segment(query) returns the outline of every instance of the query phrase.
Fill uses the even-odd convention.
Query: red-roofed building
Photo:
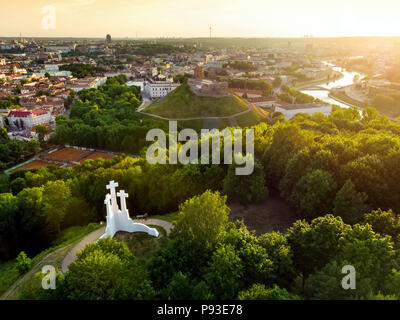
[[[10,111],[7,117],[8,122],[12,130],[19,130],[30,129],[35,126],[39,124],[48,124],[51,120],[51,113],[43,109],[30,110],[24,109],[19,109]]]

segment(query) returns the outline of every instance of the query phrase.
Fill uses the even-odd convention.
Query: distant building
[[[319,112],[325,114],[323,115],[328,115],[330,114],[332,110],[332,106],[321,103],[311,103],[307,104],[298,104],[286,105],[276,106],[275,111],[276,112],[281,112],[288,121],[290,119],[294,116],[299,113],[306,113],[311,115],[311,114]]]
[[[45,46],[46,52],[56,52],[67,53],[71,52],[71,47],[69,46]]]
[[[109,44],[112,42],[112,39],[110,34],[107,34],[106,39],[106,43]]]
[[[176,89],[180,85],[175,83],[166,81],[157,81],[150,79],[148,79],[144,86],[144,92],[151,98],[161,98],[166,96],[171,92]]]
[[[209,80],[192,79],[188,79],[188,84],[193,92],[198,95],[203,96],[226,96],[230,95],[229,91],[228,84],[227,82],[220,82]]]

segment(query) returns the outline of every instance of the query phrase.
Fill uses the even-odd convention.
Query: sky
[[[316,37],[366,36],[400,36],[400,0],[235,0],[61,0],[0,0],[0,37],[16,37],[21,33],[24,37],[103,37],[107,34],[111,34],[113,38],[176,37],[209,37],[209,27],[212,26],[212,37],[302,37],[307,34]]]

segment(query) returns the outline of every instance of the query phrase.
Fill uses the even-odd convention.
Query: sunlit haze
[[[396,0],[352,0],[321,1],[317,0],[283,0],[279,1],[249,0],[135,0],[22,0],[15,1],[0,0],[2,16],[0,20],[0,37],[24,35],[28,37],[103,37],[108,33],[116,37],[130,38],[141,37],[209,37],[209,27],[212,26],[212,37],[301,37],[305,35],[316,37],[359,36],[400,36],[400,21],[399,16],[400,2]],[[43,8],[50,5],[56,9],[56,29],[44,30],[42,26]]]

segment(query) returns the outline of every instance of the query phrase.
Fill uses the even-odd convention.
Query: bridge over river
[[[313,91],[316,90],[320,91],[323,90],[329,91],[329,89],[325,87],[317,85],[309,85],[311,86],[301,87],[302,92],[304,90],[310,91],[313,90]]]

